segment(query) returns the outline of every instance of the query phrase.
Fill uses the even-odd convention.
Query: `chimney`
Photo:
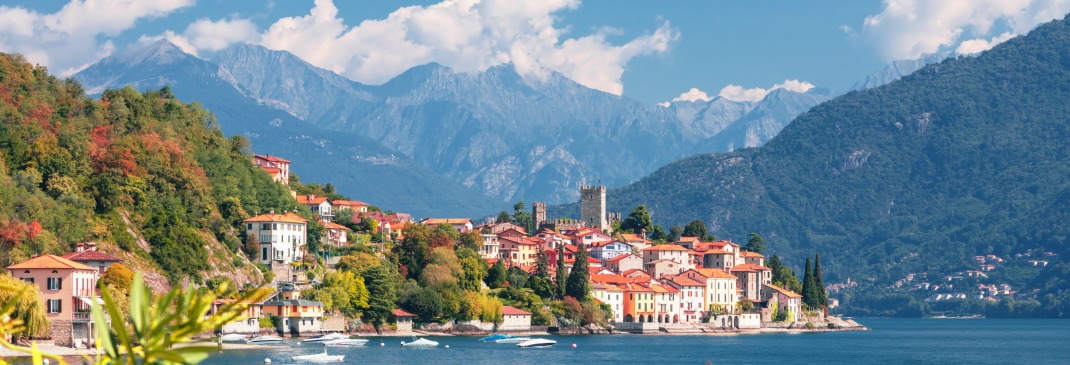
[[[86,244],[86,249],[92,251],[97,251],[97,244],[94,242],[89,242],[87,243]]]
[[[76,252],[83,252],[85,249],[85,244],[80,242],[76,244]]]
[[[307,196],[307,200],[310,201],[312,201],[314,199],[315,195],[311,194],[308,194]]]
[[[274,209],[271,209],[269,214],[275,214],[275,213]]]
[[[647,229],[643,228],[640,231],[640,238],[644,240],[647,238],[646,235],[646,230]]]

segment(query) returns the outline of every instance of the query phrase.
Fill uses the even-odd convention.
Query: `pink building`
[[[6,267],[12,277],[37,285],[51,325],[50,334],[57,345],[82,347],[91,345],[93,341],[94,324],[90,314],[92,300],[99,300],[96,282],[100,275],[98,269],[54,255],[42,255],[35,258]]]
[[[288,185],[288,179],[290,172],[290,161],[270,155],[254,155],[253,164],[259,167],[269,173],[275,181],[283,184]]]

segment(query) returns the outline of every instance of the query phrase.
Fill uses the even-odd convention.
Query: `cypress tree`
[[[818,295],[820,305],[827,307],[828,303],[828,299],[823,282],[821,268],[820,254],[816,254],[814,268],[814,272],[815,284]]]
[[[536,256],[537,258],[536,269],[534,273],[533,272],[534,276],[549,279],[548,262],[546,254],[542,249],[539,249]]]
[[[584,300],[590,291],[589,271],[588,256],[586,249],[581,245],[579,251],[576,253],[575,262],[568,277],[565,294],[572,297],[581,302]]]
[[[804,304],[809,307],[815,307],[819,306],[819,294],[815,288],[816,284],[813,273],[810,258],[808,257],[805,263],[805,267],[802,294]]]
[[[559,299],[563,299],[565,295],[566,279],[564,268],[564,246],[563,242],[558,248],[556,272],[555,281],[555,292]]]

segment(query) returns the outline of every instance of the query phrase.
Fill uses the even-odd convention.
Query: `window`
[[[47,313],[61,313],[62,309],[62,303],[61,299],[50,299],[46,301]]]
[[[48,290],[53,290],[51,291],[60,290],[62,287],[62,278],[54,277],[51,277],[47,278],[47,284]]]
[[[35,280],[34,279],[33,277],[24,277],[26,278],[22,278],[22,280],[27,282],[31,284],[33,284]]]
[[[272,228],[273,230],[277,230],[278,228],[278,224],[272,224]]]
[[[271,229],[271,225],[267,223],[263,223],[261,226],[261,230],[269,230]]]
[[[247,230],[251,230],[253,229],[253,225],[252,223],[248,223],[247,226]]]

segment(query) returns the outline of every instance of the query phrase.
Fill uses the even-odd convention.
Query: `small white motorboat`
[[[509,338],[501,339],[494,341],[495,343],[510,344],[515,344],[522,343],[528,341],[532,339],[531,337],[511,337]]]
[[[364,346],[370,341],[366,339],[358,339],[344,338],[342,339],[338,339],[323,341],[323,345],[329,347],[359,347]]]
[[[425,338],[419,338],[411,342],[403,342],[400,344],[404,347],[419,348],[431,348],[436,347],[440,344],[435,341],[429,340]]]
[[[243,334],[227,334],[222,336],[221,335],[220,340],[224,342],[239,342],[244,341],[247,337],[247,335]]]
[[[344,334],[338,333],[331,333],[315,337],[302,340],[302,342],[322,342],[332,340],[349,338],[349,336]]]
[[[301,355],[295,356],[291,358],[295,361],[314,362],[318,363],[337,362],[342,362],[345,355],[330,355],[325,352],[317,354]]]
[[[251,338],[245,339],[244,342],[248,344],[281,344],[284,340],[281,338],[276,336],[266,335],[256,336]]]
[[[555,345],[557,341],[547,339],[539,338],[536,338],[517,344],[517,347],[528,348],[534,348],[551,347]]]

